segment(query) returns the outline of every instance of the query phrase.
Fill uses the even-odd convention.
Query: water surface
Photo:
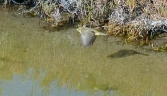
[[[42,29],[42,25],[39,25],[39,18],[26,18],[19,16],[14,16],[13,13],[5,12],[1,12],[0,17],[0,68],[1,92],[2,96],[9,96],[10,93],[16,96],[23,96],[24,93],[27,96],[53,96],[57,95],[62,96],[85,96],[89,95],[100,96],[106,95],[115,96],[165,96],[167,93],[167,65],[166,67],[167,62],[166,53],[160,53],[152,51],[147,51],[141,48],[136,48],[130,45],[124,45],[121,43],[119,43],[119,38],[114,37],[98,36],[93,46],[87,48],[83,48],[80,41],[80,34],[73,28],[62,28],[61,30],[52,32]],[[119,58],[115,58],[113,59],[107,58],[108,55],[113,54],[123,49],[134,50],[141,53],[148,54],[148,56],[144,56],[140,54],[136,54]]]

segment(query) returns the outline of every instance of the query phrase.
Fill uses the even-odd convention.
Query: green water
[[[39,18],[26,18],[19,16],[14,16],[13,13],[1,12],[0,17],[0,78],[1,82],[0,84],[1,88],[0,88],[2,96],[9,96],[8,93],[17,94],[14,96],[23,96],[24,92],[28,96],[57,96],[58,93],[61,96],[85,96],[90,95],[99,96],[103,95],[108,96],[112,90],[112,96],[165,96],[167,93],[166,89],[167,89],[167,63],[166,53],[159,53],[152,51],[147,51],[142,48],[136,48],[130,45],[123,45],[117,37],[98,36],[93,46],[87,48],[83,48],[80,41],[80,34],[73,28],[62,28],[61,30],[52,32],[42,29],[42,25],[39,25]],[[148,56],[144,56],[140,54],[136,54],[128,56],[121,58],[117,58],[111,59],[106,57],[109,55],[124,49],[128,49],[137,51],[141,53],[148,54]],[[62,95],[64,90],[69,90],[65,92],[73,94],[73,95],[66,94]],[[53,92],[55,87],[57,91]],[[102,91],[102,94],[97,92]],[[22,89],[22,91],[18,90]]]

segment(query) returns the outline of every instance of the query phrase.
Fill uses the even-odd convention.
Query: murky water
[[[30,18],[16,17],[7,12],[1,12],[0,17],[0,83],[0,87],[1,96],[69,96],[109,96],[165,96],[167,93],[167,53],[159,53],[151,51],[147,51],[144,49],[134,47],[130,45],[123,45],[119,43],[119,39],[114,37],[98,36],[93,46],[86,48],[82,48],[80,40],[80,34],[73,28],[63,29],[59,31],[51,32],[44,30],[39,26],[39,22],[38,18]],[[141,53],[148,54],[148,56],[137,54],[128,55],[121,58],[108,58],[108,56],[117,52],[120,50],[126,50],[124,49],[133,50]]]

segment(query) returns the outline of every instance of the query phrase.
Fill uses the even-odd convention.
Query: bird
[[[97,35],[107,35],[109,34],[102,33],[98,31],[97,31],[94,29],[86,27],[78,27],[77,30],[78,31],[80,32],[81,36],[82,45],[85,47],[87,47],[93,45],[93,44],[95,40]]]

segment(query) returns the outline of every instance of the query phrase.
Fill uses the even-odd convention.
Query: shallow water
[[[147,96],[165,96],[167,93],[167,62],[166,53],[159,53],[152,51],[146,51],[146,49],[136,48],[130,45],[123,45],[118,38],[114,37],[98,36],[93,46],[87,48],[83,48],[80,41],[80,34],[73,28],[63,28],[60,31],[50,32],[41,28],[38,18],[26,18],[19,16],[13,16],[12,13],[5,12],[1,12],[0,17],[0,83],[0,89],[2,96],[10,96],[10,94],[14,94],[11,96],[53,96],[57,95],[62,96],[103,96]],[[108,55],[113,54],[123,49],[127,49],[134,50],[141,53],[148,54],[148,56],[144,56],[140,54],[136,54],[119,58],[112,58],[114,59],[107,58]]]

